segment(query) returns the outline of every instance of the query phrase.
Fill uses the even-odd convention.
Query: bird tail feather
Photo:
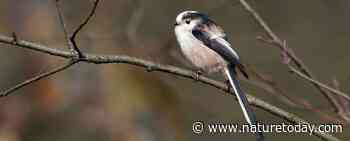
[[[241,90],[239,82],[237,78],[236,79],[236,74],[235,67],[233,66],[229,66],[228,69],[225,70],[225,72],[229,80],[231,86],[237,98],[246,120],[250,125],[257,125],[257,123],[255,115],[250,107],[246,96],[244,92]],[[259,141],[263,141],[264,139],[264,137],[262,133],[261,132],[257,132],[257,140]]]

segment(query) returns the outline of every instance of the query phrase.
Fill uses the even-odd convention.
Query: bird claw
[[[197,82],[200,78],[200,76],[204,73],[200,70],[197,70],[194,74],[194,78]]]
[[[225,83],[227,86],[227,92],[230,93],[232,92],[232,87],[229,80],[226,80]]]

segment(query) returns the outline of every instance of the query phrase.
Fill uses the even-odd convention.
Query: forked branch
[[[245,0],[239,0],[241,4],[262,28],[266,33],[269,37],[271,39],[266,39],[262,37],[258,37],[258,39],[275,46],[279,48],[284,55],[290,59],[291,59],[291,62],[297,66],[297,70],[298,68],[302,73],[310,78],[315,80],[315,78],[311,72],[301,59],[298,57],[296,55],[289,47],[288,49],[286,42],[282,40],[277,36],[263,19],[258,12],[251,7],[249,3]],[[338,111],[336,101],[333,100],[331,94],[328,90],[321,86],[316,84],[317,83],[311,83],[313,84],[315,88],[317,88],[332,105],[334,109]],[[288,64],[290,63],[285,63]]]
[[[120,63],[132,65],[136,66],[141,67],[148,71],[155,71],[168,73],[177,76],[179,76],[198,81],[207,85],[209,85],[226,92],[228,91],[228,87],[224,83],[202,76],[197,78],[192,71],[187,70],[173,66],[169,65],[163,65],[141,59],[136,58],[122,55],[101,55],[87,54],[85,53],[83,58],[78,62],[84,62],[88,63],[101,64],[115,63],[116,64]],[[13,39],[14,38],[0,35],[0,43],[6,43],[4,44],[15,45],[12,47],[19,47],[33,51],[41,52],[42,53],[67,59],[71,59],[75,56],[69,52],[51,48],[35,43],[22,40],[17,40],[17,42],[13,42]],[[297,124],[301,123],[305,124],[309,124],[309,123],[297,116],[284,110],[277,107],[262,100],[247,94],[248,99],[249,103],[263,110],[271,113],[276,116],[287,120],[290,122]],[[316,132],[312,134],[325,140],[330,141],[340,141],[339,139],[327,133]]]

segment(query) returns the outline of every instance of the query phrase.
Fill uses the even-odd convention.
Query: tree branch
[[[246,0],[240,0],[241,5],[245,8],[245,9],[255,20],[264,30],[266,33],[271,39],[265,40],[267,39],[259,38],[260,39],[279,48],[286,56],[290,58],[292,62],[296,65],[299,70],[307,76],[314,79],[315,78],[311,72],[301,59],[298,57],[296,55],[290,48],[287,48],[285,41],[282,41],[272,30],[263,19],[259,14],[259,13],[254,10]],[[336,104],[331,98],[331,94],[323,88],[316,84],[312,83],[324,96],[331,104],[333,108],[337,110]]]
[[[252,101],[251,104],[264,110],[272,114],[282,118],[292,123],[299,124],[306,124],[310,125],[310,123],[303,119],[293,114],[283,110],[275,106],[258,99],[259,100],[254,100],[249,94],[247,99]],[[322,132],[317,132],[311,135],[314,135],[321,138],[322,140],[329,141],[341,141],[341,140],[329,134]]]
[[[69,61],[68,63],[58,67],[48,72],[43,73],[34,77],[24,81],[0,93],[0,97],[8,96],[9,95],[17,90],[18,90],[30,84],[38,81],[44,78],[46,78],[64,70],[68,68],[78,62],[76,61]]]
[[[0,35],[0,43],[8,44],[14,47],[20,47],[26,49],[67,59],[71,60],[69,63],[54,69],[53,70],[39,75],[21,83],[1,93],[0,92],[0,96],[6,96],[27,85],[35,82],[52,75],[56,73],[64,70],[70,67],[76,63],[82,62],[98,64],[117,63],[122,63],[136,66],[144,68],[148,71],[156,71],[163,72],[199,81],[205,84],[209,85],[226,92],[228,91],[228,87],[223,83],[217,81],[203,76],[197,76],[191,71],[179,68],[174,66],[168,65],[161,65],[153,62],[140,59],[132,57],[121,55],[117,56],[107,55],[101,55],[87,54],[80,52],[75,40],[79,33],[85,25],[87,25],[90,20],[94,15],[99,2],[99,0],[95,0],[93,7],[86,19],[83,21],[73,33],[73,34],[69,39],[73,45],[69,45],[78,53],[78,57],[70,52],[56,49],[50,48],[46,46],[24,40],[20,40],[15,37],[11,37]],[[290,122],[297,124],[301,123],[304,124],[309,124],[309,123],[297,116],[281,109],[264,101],[252,96],[248,94],[247,96],[249,103],[255,106],[271,113]],[[334,141],[340,141],[339,139],[327,133],[316,132],[312,134],[325,140]],[[57,3],[56,4],[59,15],[59,18],[67,40],[68,36],[61,11],[60,10]],[[277,36],[273,37],[271,33],[273,40],[278,41],[282,43]],[[262,26],[269,30],[268,32],[273,33],[266,24]],[[246,1],[241,0],[242,3]]]
[[[61,7],[59,3],[59,0],[55,0],[55,5],[58,17],[61,27],[63,31],[64,36],[66,41],[66,43],[68,47],[72,53],[73,54],[77,54],[79,51],[79,49],[74,47],[71,41],[70,40],[66,26],[65,21],[64,23],[64,18],[62,12]]]
[[[163,72],[190,79],[197,80],[202,83],[209,85],[226,92],[228,91],[228,87],[224,83],[202,76],[196,77],[192,71],[187,70],[179,68],[174,66],[168,65],[163,65],[157,64],[153,62],[140,59],[132,57],[121,55],[119,56],[103,55],[83,54],[85,58],[80,58],[78,61],[89,63],[99,64],[114,63],[122,63],[136,66],[144,68],[148,71],[156,71]],[[11,37],[0,35],[0,42],[5,44],[14,45],[13,47],[19,47],[46,54],[63,58],[70,59],[75,56],[69,52],[56,49],[50,48],[46,46],[31,42],[17,39],[15,40]],[[249,103],[261,109],[269,112],[292,123],[298,124],[301,123],[305,124],[309,124],[309,123],[297,116],[281,109],[266,102],[262,100],[247,94],[248,99]],[[327,133],[316,132],[312,134],[325,140],[332,141],[340,141],[339,139]]]
[[[293,94],[289,94],[281,88],[279,87],[277,82],[274,81],[272,77],[266,76],[266,75],[251,68],[250,67],[250,71],[259,80],[256,82],[255,86],[259,87],[274,95],[279,96],[279,97],[281,101],[289,106],[295,107],[307,110],[314,113],[317,113],[323,121],[329,123],[339,122],[342,120],[340,119],[323,111],[323,110],[314,106],[307,100],[302,98],[296,97],[293,96]],[[264,84],[259,85],[259,81],[260,81]],[[333,95],[338,97],[340,97],[337,95]]]
[[[311,83],[319,86],[326,89],[334,94],[335,94],[344,98],[348,100],[349,102],[350,100],[350,96],[349,96],[345,93],[330,87],[322,83],[307,76],[292,66],[288,65],[290,66],[288,66],[291,71],[291,72],[295,74],[301,78],[302,78],[310,82]]]
[[[89,14],[85,19],[75,30],[70,38],[70,40],[72,43],[74,48],[77,52],[78,56],[78,58],[82,58],[84,57],[82,53],[79,49],[77,45],[76,41],[75,41],[78,34],[89,22],[90,20],[96,12],[96,10],[100,0],[94,0],[93,7]]]
[[[9,95],[13,92],[25,86],[35,82],[59,72],[64,70],[68,68],[76,63],[78,63],[83,56],[76,43],[75,40],[76,37],[82,28],[86,25],[87,25],[93,15],[95,14],[97,6],[99,2],[99,0],[95,0],[92,9],[87,17],[79,26],[74,32],[72,36],[69,39],[66,26],[61,9],[60,5],[59,4],[59,0],[55,0],[55,6],[58,14],[58,18],[65,37],[67,45],[71,53],[69,58],[72,59],[67,64],[60,66],[56,68],[51,71],[43,73],[39,75],[24,81],[23,82],[0,93],[0,97],[8,96]],[[10,39],[12,43],[10,44],[14,45],[18,45],[19,46],[24,45],[27,43],[31,44],[31,43],[23,41],[23,45],[19,42],[15,33],[12,33],[12,39]],[[77,54],[78,59],[76,59],[75,54]],[[5,37],[6,38],[9,39],[9,37],[7,37],[3,36],[6,41]],[[67,55],[67,52],[65,52],[65,55]],[[49,50],[47,53],[50,52]]]
[[[345,99],[340,96],[336,95],[335,94],[332,98],[335,102],[336,100],[337,105],[335,106],[337,106],[339,111],[338,110],[338,115],[345,121],[349,123],[350,123],[350,111],[349,113],[350,109],[348,108],[350,105],[350,101]],[[340,88],[340,84],[336,78],[333,78],[333,85],[335,89],[340,91],[341,90]]]

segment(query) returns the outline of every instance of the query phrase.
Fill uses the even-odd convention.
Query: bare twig
[[[281,101],[285,102],[286,104],[307,110],[311,112],[317,113],[320,117],[323,120],[327,122],[333,122],[331,123],[338,122],[342,119],[337,118],[339,117],[332,116],[327,113],[323,112],[321,109],[317,108],[314,106],[308,101],[304,99],[296,97],[293,97],[293,96],[286,93],[283,89],[278,86],[278,82],[277,84],[272,78],[265,77],[267,76],[257,71],[250,68],[250,72],[257,77],[257,79],[263,83],[262,85],[256,85],[259,87],[266,90],[267,91],[280,97]]]
[[[246,0],[240,0],[241,5],[247,10],[259,25],[263,28],[266,33],[271,39],[266,39],[263,41],[268,41],[268,43],[269,43],[276,46],[288,56],[291,60],[297,67],[303,73],[307,76],[314,79],[315,78],[311,72],[300,58],[295,55],[295,53],[288,48],[287,48],[285,43],[277,36],[262,18],[259,14],[259,13],[254,10],[247,2]],[[318,85],[313,83],[313,84],[324,96],[332,105],[334,108],[335,109],[337,110],[334,102],[330,97],[331,94],[327,91]]]
[[[310,123],[299,117],[286,111],[284,111],[279,108],[275,106],[260,100],[253,102],[250,104],[257,106],[255,107],[259,107],[268,112],[279,117],[283,118],[288,121],[297,124],[307,124],[309,125]],[[317,132],[312,135],[315,135],[319,137],[323,140],[328,141],[341,141],[341,140],[324,132]],[[248,99],[249,100],[254,101],[252,97],[249,94]],[[264,103],[259,103],[262,102]]]
[[[173,66],[169,65],[163,65],[157,64],[153,62],[127,56],[112,56],[102,55],[84,54],[84,58],[80,58],[82,62],[99,64],[114,63],[121,63],[133,65],[141,67],[147,69],[145,70],[164,72],[175,75],[195,80],[197,78],[193,74],[193,72]],[[70,52],[55,49],[35,43],[22,40],[18,40],[17,42],[13,42],[13,38],[5,36],[0,35],[0,43],[6,43],[4,44],[14,45],[14,47],[19,47],[39,52],[46,54],[63,58],[70,59],[74,57]],[[271,113],[292,123],[298,124],[299,123],[309,124],[309,123],[297,116],[281,109],[266,102],[262,100],[247,94],[248,99],[249,103],[255,106]],[[223,83],[217,81],[203,76],[200,76],[198,79],[199,82],[209,85],[226,92],[228,91],[228,87]],[[332,141],[339,141],[341,140],[329,134],[320,132],[316,132],[312,134],[325,140]]]
[[[59,0],[55,0],[55,4],[58,15],[59,20],[67,43],[68,48],[70,49],[71,53],[69,58],[72,59],[67,64],[60,66],[53,70],[48,72],[43,73],[39,75],[24,81],[21,83],[4,91],[0,93],[0,97],[7,96],[11,94],[13,92],[25,86],[50,76],[56,73],[64,70],[68,68],[76,63],[78,63],[83,56],[78,47],[75,41],[75,39],[81,29],[89,22],[91,18],[94,14],[96,10],[99,0],[94,1],[94,5],[89,15],[79,26],[74,32],[72,36],[69,38],[65,23],[63,17],[61,9],[59,4]],[[16,45],[21,46],[17,37],[15,33],[13,33],[12,36],[12,45]],[[78,59],[74,58],[76,53],[78,54]]]
[[[338,110],[337,114],[345,121],[349,124],[350,124],[350,109],[348,108],[350,105],[350,101],[349,101],[345,99],[340,96],[336,95],[333,95],[332,98],[335,102],[336,103],[338,104],[336,105]],[[333,84],[335,89],[340,91],[340,85],[336,78],[333,79]]]
[[[345,93],[330,87],[322,83],[307,76],[292,66],[288,65],[290,66],[288,66],[291,71],[295,74],[301,78],[302,78],[308,81],[313,84],[318,85],[318,86],[326,89],[332,93],[342,97],[348,100],[349,102],[350,100],[350,96],[349,96]]]
[[[44,78],[46,78],[64,70],[68,68],[74,64],[78,62],[76,61],[69,61],[68,63],[58,67],[48,72],[46,72],[31,78],[20,83],[0,93],[0,97],[8,96],[9,95],[17,90],[18,90],[28,85],[38,81]]]
[[[243,5],[246,10],[252,15],[257,22],[266,32],[272,40],[280,42],[282,45],[282,41],[279,38],[266,23],[261,17],[250,5],[250,4],[247,3],[246,0],[240,0],[241,5]]]
[[[77,52],[78,54],[78,58],[82,58],[84,57],[80,50],[79,49],[77,45],[76,41],[75,41],[78,34],[89,22],[90,20],[96,12],[96,10],[100,0],[94,0],[93,8],[92,9],[89,14],[85,19],[75,30],[70,38],[70,40],[72,43],[74,48]]]
[[[78,60],[73,59],[77,56],[69,52],[55,49],[35,43],[0,35],[0,43],[4,43],[31,50],[71,60],[75,60],[64,66],[57,68],[52,71],[45,73],[26,81],[13,88],[6,91],[4,96],[8,95],[21,88],[31,83],[52,75],[53,74],[66,69],[76,63],[81,62],[100,64],[113,63],[123,63],[138,66],[144,68],[148,71],[155,71],[164,72],[191,79],[196,80],[224,91],[227,92],[228,88],[225,84],[203,76],[198,77],[194,76],[192,71],[185,70],[174,66],[168,65],[162,65],[158,64],[148,61],[132,57],[120,55],[120,56],[84,54],[80,52],[76,43],[75,40],[76,37],[82,28],[88,23],[90,19],[94,14],[99,1],[100,0],[96,0],[93,7],[91,12],[81,25],[76,29],[70,39],[73,45],[74,50],[78,52]],[[254,105],[277,116],[296,124],[300,123],[309,124],[309,123],[297,116],[281,109],[268,103],[264,101],[254,97],[248,94],[247,97],[250,104]],[[329,134],[320,132],[316,132],[312,134],[326,140],[335,141],[339,141],[339,139]]]
[[[62,12],[60,4],[59,5],[59,0],[56,0],[55,3],[56,10],[58,15],[58,17],[61,27],[63,31],[66,42],[66,43],[68,47],[72,53],[72,54],[76,54],[79,52],[79,48],[77,51],[72,44],[72,43],[69,38],[68,32],[66,26]]]

